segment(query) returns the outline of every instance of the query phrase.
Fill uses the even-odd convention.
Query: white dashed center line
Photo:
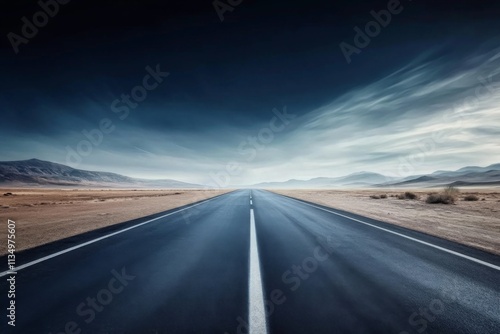
[[[267,327],[265,310],[264,297],[260,265],[260,261],[258,249],[254,214],[254,210],[250,209],[250,259],[249,282],[249,334],[267,334]]]

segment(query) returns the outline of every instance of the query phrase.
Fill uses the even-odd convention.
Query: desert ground
[[[157,213],[225,193],[230,190],[105,190],[93,189],[39,189],[0,189],[0,220],[5,222],[9,219],[16,221],[16,250],[19,251],[92,230]],[[500,255],[500,191],[492,189],[462,190],[454,204],[427,204],[426,199],[431,190],[273,190],[274,192],[338,209],[348,211],[464,244],[489,252]],[[413,200],[396,198],[406,191],[410,191],[416,194],[418,198]],[[479,201],[463,201],[466,195],[476,195]],[[7,242],[0,242],[0,254],[6,254]],[[6,240],[7,228],[0,229],[0,240]],[[387,194],[387,198],[375,198]]]
[[[426,199],[429,194],[440,190],[352,190],[348,191],[332,190],[272,190],[277,193],[316,203],[333,208],[347,211],[447,239],[492,253],[500,255],[500,189],[462,189],[454,204],[427,204]],[[413,200],[407,199],[398,199],[398,196],[406,191],[412,192],[419,197]],[[464,201],[466,195],[474,195],[478,197],[478,201]],[[387,198],[375,198],[381,195],[387,195]]]
[[[5,254],[7,250],[7,219],[14,220],[16,224],[16,251],[19,251],[92,230],[142,217],[210,198],[229,191],[230,190],[125,190],[73,189],[69,190],[51,189],[0,189],[0,220],[5,228],[0,229],[0,248],[0,254]]]

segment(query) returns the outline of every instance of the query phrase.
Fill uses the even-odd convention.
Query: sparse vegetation
[[[13,193],[9,192],[5,193],[4,192],[3,196],[13,196]]]
[[[382,194],[380,195],[370,195],[370,198],[375,199],[386,199],[388,197],[387,194]]]
[[[466,195],[464,198],[464,201],[478,201],[479,199],[480,198],[475,195],[471,194],[468,194],[470,195]]]
[[[448,186],[444,189],[444,193],[449,196],[451,196],[456,199],[459,195],[460,194],[460,190],[457,188],[453,186]]]
[[[454,203],[454,199],[451,197],[444,194],[431,194],[430,196],[429,194],[426,200],[426,203],[433,204],[452,204]]]
[[[460,192],[458,188],[451,186],[449,186],[444,189],[442,193],[436,194],[429,194],[426,200],[427,203],[432,204],[454,204]]]
[[[401,200],[407,199],[412,200],[418,199],[418,195],[412,192],[407,192],[400,194],[396,197]]]
[[[411,192],[405,192],[404,197],[405,195],[406,200],[407,199],[413,200],[418,198],[418,197],[415,193]]]

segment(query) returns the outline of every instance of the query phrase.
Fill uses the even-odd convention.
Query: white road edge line
[[[330,210],[325,209],[321,207],[310,204],[293,198],[287,197],[288,198],[296,201],[327,212],[349,219],[355,221],[359,223],[373,227],[398,236],[414,241],[440,250],[469,260],[477,263],[500,271],[500,266],[495,265],[469,256],[455,251],[426,242],[403,234],[384,228],[378,226],[367,222],[338,213]]]
[[[212,198],[199,203],[198,203],[182,209],[163,215],[124,229],[103,236],[89,241],[69,248],[38,259],[19,266],[15,267],[13,271],[6,271],[0,273],[0,277],[6,276],[10,274],[14,271],[15,272],[45,261],[58,256],[72,251],[94,243],[104,239],[106,239],[118,234],[128,231],[166,217],[191,208],[208,202],[216,198]]]
[[[258,249],[255,222],[253,209],[250,209],[250,257],[249,280],[249,314],[248,318],[249,326],[249,334],[267,334],[267,321],[265,311],[264,297],[260,265],[260,261]]]

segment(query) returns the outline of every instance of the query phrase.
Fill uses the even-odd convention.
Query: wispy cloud
[[[397,176],[402,174],[400,166],[404,160],[413,160],[411,173],[427,173],[437,169],[460,167],[467,164],[487,164],[497,162],[500,145],[498,141],[498,131],[500,124],[500,47],[483,53],[454,60],[444,57],[432,60],[415,62],[371,84],[351,91],[337,98],[331,103],[302,117],[302,126],[287,134],[287,141],[280,146],[282,152],[289,152],[288,157],[291,162],[284,171],[263,170],[269,178],[332,176],[363,170],[371,170]],[[284,159],[279,154],[277,160]]]
[[[457,168],[470,164],[485,165],[498,162],[500,147],[498,136],[500,129],[500,47],[481,50],[467,56],[433,56],[431,52],[380,79],[333,98],[331,103],[296,118],[250,161],[246,161],[238,150],[239,143],[266,126],[273,115],[270,106],[267,122],[239,122],[231,124],[230,119],[214,119],[219,125],[188,131],[171,129],[163,130],[133,119],[126,123],[117,123],[116,131],[104,138],[103,143],[78,167],[97,170],[107,170],[137,177],[158,178],[172,178],[190,182],[203,183],[210,181],[210,173],[220,171],[230,161],[244,161],[241,172],[231,178],[231,183],[236,185],[270,181],[280,181],[292,178],[304,179],[322,176],[333,177],[366,170],[383,173],[392,176],[405,176],[401,173],[421,174],[441,169]],[[35,157],[65,163],[65,145],[78,142],[82,135],[77,129],[94,127],[96,117],[67,122],[78,126],[66,129],[59,118],[54,117],[58,130],[47,134],[23,136],[17,130],[9,139],[9,146],[2,147],[2,155],[14,159]],[[161,122],[160,114],[170,112],[166,110],[156,113],[155,123]],[[294,114],[294,107],[290,104],[289,109]]]

